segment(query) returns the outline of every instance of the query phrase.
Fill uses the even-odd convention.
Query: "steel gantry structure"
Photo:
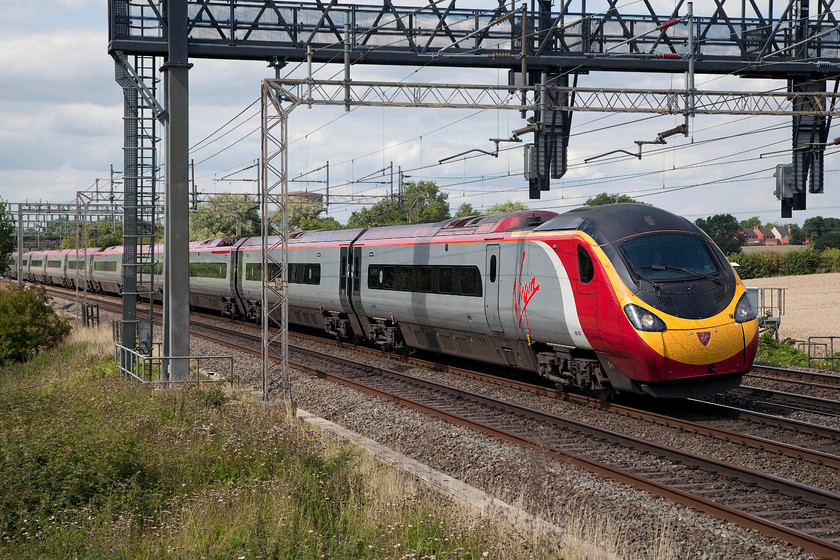
[[[118,62],[128,56],[160,58],[166,61],[168,104],[159,116],[167,124],[167,254],[172,254],[184,233],[175,230],[187,223],[183,172],[189,157],[183,137],[173,142],[171,128],[185,126],[187,79],[190,58],[220,58],[269,61],[276,67],[302,61],[345,64],[345,78],[332,93],[312,93],[313,88],[333,86],[309,80],[297,86],[297,99],[324,98],[343,105],[392,103],[387,96],[365,102],[348,70],[352,64],[374,64],[508,69],[510,89],[490,105],[515,105],[531,123],[514,134],[534,134],[528,181],[531,198],[536,198],[566,171],[566,153],[573,112],[583,110],[608,110],[670,112],[688,115],[710,111],[733,114],[785,114],[792,118],[792,161],[785,184],[777,187],[784,217],[805,206],[807,192],[823,192],[822,164],[836,93],[827,84],[840,76],[840,27],[833,9],[834,0],[801,0],[729,3],[717,0],[710,15],[693,15],[691,2],[677,0],[671,13],[657,13],[648,0],[620,7],[615,0],[565,0],[554,10],[552,0],[533,0],[523,3],[488,0],[488,9],[461,9],[454,0],[430,0],[423,6],[398,6],[391,0],[383,0],[380,5],[338,5],[337,0],[308,2],[269,0],[109,0],[109,50]],[[685,91],[643,93],[624,90],[587,90],[577,87],[578,76],[602,71],[688,73]],[[788,80],[784,94],[694,91],[694,73]],[[267,168],[280,178],[273,183],[285,193],[286,169],[267,154],[263,155],[263,189],[268,188]],[[187,272],[167,273],[167,293],[189,288]],[[186,295],[177,293],[166,297],[171,314],[187,314]],[[287,114],[293,107],[282,108],[289,101],[275,95],[275,110]],[[273,141],[264,138],[270,125],[263,114],[263,150]],[[283,292],[284,275],[267,282]],[[173,340],[172,353],[184,351],[184,341]],[[423,98],[442,85],[424,84]],[[463,97],[465,105],[484,106],[474,98]],[[286,135],[281,133],[276,153],[282,153]],[[384,84],[368,84],[368,91],[377,93]],[[150,90],[138,81],[138,96]],[[454,106],[442,97],[438,106]],[[286,204],[275,196],[281,210]],[[264,221],[271,211],[264,208]]]

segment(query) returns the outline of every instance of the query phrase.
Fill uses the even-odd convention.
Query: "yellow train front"
[[[537,227],[529,241],[543,245],[562,264],[561,275],[567,275],[570,289],[556,299],[563,302],[568,332],[577,334],[570,343],[557,342],[532,317],[530,339],[541,350],[538,355],[540,373],[560,384],[580,386],[596,391],[603,399],[619,393],[634,393],[666,398],[699,397],[739,386],[743,374],[751,369],[758,343],[757,320],[743,285],[730,263],[708,236],[688,220],[657,208],[635,204],[621,204],[572,210]],[[549,313],[540,305],[539,315]],[[569,318],[576,317],[576,322],[570,326]]]

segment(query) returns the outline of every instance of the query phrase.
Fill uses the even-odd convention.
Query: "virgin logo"
[[[711,333],[712,332],[697,332],[697,336],[699,340],[703,345],[705,347],[707,347],[710,341]]]
[[[540,287],[532,273],[530,280],[525,283],[522,282],[522,275],[524,267],[524,262],[526,253],[523,251],[520,267],[520,271],[518,277],[514,279],[513,295],[515,315],[520,329],[523,319],[529,332],[530,332],[527,315],[527,308],[531,300],[539,290]]]

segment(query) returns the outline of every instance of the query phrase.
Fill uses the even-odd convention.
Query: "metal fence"
[[[191,356],[165,357],[158,355],[145,355],[123,346],[119,343],[114,343],[115,351],[115,360],[123,376],[147,384],[164,384],[196,382],[200,383],[211,382],[227,382],[233,385],[236,380],[233,373],[233,356]],[[188,361],[189,374],[184,380],[176,381],[171,379],[169,373],[172,369],[172,364],[177,361]],[[160,354],[159,343],[155,343],[156,351],[152,354]]]
[[[775,336],[777,343],[779,339],[778,332],[782,316],[785,309],[785,288],[765,288],[747,287],[747,292],[751,303],[756,311],[759,325],[760,332],[768,331],[772,332]]]
[[[807,343],[807,348],[804,348],[808,355],[808,367],[812,367],[821,369],[836,370],[840,367],[840,336],[821,336],[817,337],[809,337]]]

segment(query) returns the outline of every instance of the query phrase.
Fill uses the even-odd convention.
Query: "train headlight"
[[[734,316],[735,322],[741,323],[751,321],[757,318],[757,314],[750,302],[747,293],[744,293],[740,299],[735,309]]]
[[[633,304],[627,304],[624,308],[625,314],[636,330],[650,332],[660,332],[666,330],[666,326],[664,322],[653,313],[638,306]]]

